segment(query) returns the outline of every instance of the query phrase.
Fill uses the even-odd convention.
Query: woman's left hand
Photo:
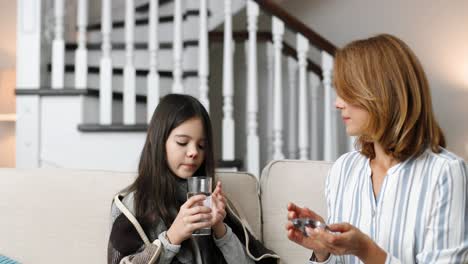
[[[326,230],[315,228],[317,229],[306,228],[308,235],[309,233],[310,238],[319,240],[329,248],[331,254],[338,255],[355,255],[365,263],[384,263],[386,258],[386,252],[379,247],[372,239],[355,227],[348,223],[340,223],[328,225],[329,231],[336,233],[331,233]]]
[[[226,216],[226,201],[224,195],[222,191],[222,187],[221,182],[218,181],[216,187],[211,196],[212,198],[212,217],[211,221],[213,230],[216,238],[223,237],[226,232],[226,228],[224,224],[224,219]]]

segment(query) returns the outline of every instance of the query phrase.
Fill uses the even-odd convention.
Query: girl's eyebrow
[[[188,135],[182,134],[177,134],[179,135],[175,135],[175,137],[182,138],[187,138],[192,139],[192,137]],[[200,140],[204,141],[205,139],[206,138],[201,138]]]

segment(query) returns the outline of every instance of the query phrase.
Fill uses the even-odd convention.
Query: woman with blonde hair
[[[340,110],[348,135],[357,137],[357,151],[344,154],[333,165],[327,178],[325,192],[328,208],[328,227],[306,228],[306,237],[289,221],[286,227],[289,239],[313,251],[310,263],[468,263],[468,246],[467,169],[463,160],[445,149],[445,139],[433,113],[428,81],[418,59],[404,42],[393,36],[384,34],[367,39],[355,41],[336,52],[335,59],[334,85],[338,96],[334,105]],[[323,218],[307,208],[290,203],[288,207],[288,219],[301,218],[310,218],[324,222]]]

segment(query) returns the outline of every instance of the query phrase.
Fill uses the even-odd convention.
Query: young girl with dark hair
[[[217,182],[211,196],[211,209],[202,205],[206,195],[196,195],[187,199],[187,179],[191,177],[204,176],[215,178],[215,167],[213,151],[213,138],[210,118],[202,104],[194,98],[187,95],[171,94],[164,97],[157,106],[149,126],[146,141],[142,151],[136,180],[120,194],[115,197],[111,212],[112,227],[108,247],[108,264],[125,263],[225,263],[229,264],[256,263],[277,263],[278,256],[267,249],[253,237],[230,207],[223,193],[221,183]],[[192,232],[198,229],[211,227],[213,235],[192,237]]]

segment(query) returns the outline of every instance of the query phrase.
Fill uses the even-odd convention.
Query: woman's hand
[[[331,233],[322,229],[312,229],[308,227],[306,229],[310,239],[313,239],[319,241],[325,246],[331,254],[338,255],[354,255],[361,259],[362,262],[367,263],[385,263],[386,257],[386,252],[379,247],[372,239],[355,227],[348,223],[331,224],[328,227],[330,231],[336,233]]]
[[[179,211],[174,221],[170,227],[167,231],[166,235],[170,243],[175,245],[179,245],[185,240],[191,237],[193,231],[202,228],[210,227],[212,218],[212,210],[204,205],[203,207],[203,202],[207,197],[204,195],[196,195],[191,197],[181,206]]]
[[[294,227],[291,220],[295,218],[309,218],[320,221],[324,222],[323,218],[319,215],[307,208],[302,208],[292,203],[289,203],[287,208],[288,210],[288,222],[286,226],[287,231],[287,235],[290,240],[309,249],[313,250],[318,261],[324,261],[329,258],[331,248],[326,244],[318,237],[314,236],[310,236],[308,237],[304,236],[302,232]]]
[[[224,195],[222,191],[222,187],[221,182],[218,181],[216,187],[211,196],[212,198],[212,217],[211,222],[213,231],[216,238],[220,238],[224,236],[226,232],[226,228],[224,224],[224,219],[226,216],[226,201]]]

